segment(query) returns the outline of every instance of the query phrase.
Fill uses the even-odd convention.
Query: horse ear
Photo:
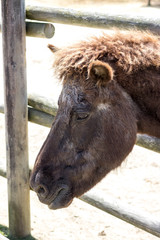
[[[94,82],[95,80],[96,85],[100,87],[106,87],[107,83],[113,79],[113,70],[112,68],[108,63],[102,62],[98,60],[91,62],[88,68],[88,74],[89,78],[93,80]]]
[[[48,48],[54,53],[58,51],[60,49],[51,44],[48,44]]]

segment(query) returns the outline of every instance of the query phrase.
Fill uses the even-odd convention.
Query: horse
[[[137,31],[117,31],[110,33],[104,33],[99,37],[94,36],[87,40],[60,49],[50,44],[49,47],[54,53],[54,71],[57,77],[62,83],[63,88],[58,101],[58,111],[49,133],[38,155],[31,175],[30,182],[31,187],[37,194],[41,202],[48,205],[49,209],[57,209],[69,206],[74,198],[80,196],[90,189],[95,185],[111,171],[119,167],[131,151],[136,141],[136,137],[137,133],[146,134],[160,138],[160,41],[159,37],[149,32]]]

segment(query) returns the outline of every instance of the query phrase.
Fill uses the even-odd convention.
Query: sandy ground
[[[31,218],[32,236],[38,240],[83,240],[85,239],[120,240],[124,239],[129,240],[153,240],[157,238],[149,234],[101,211],[77,199],[66,209],[52,211],[48,209],[49,208],[39,202],[35,193],[31,192]],[[160,185],[159,177],[160,175],[160,159],[159,154],[136,146],[128,158],[119,169],[111,173],[93,189],[95,194],[98,196],[102,196],[105,200],[112,198],[114,203],[119,202],[129,205],[131,209],[135,209],[137,211],[148,213],[149,218],[155,217],[155,218],[160,219],[160,191],[159,193]],[[30,123],[29,124],[29,149],[30,161],[33,162],[47,134],[49,129]],[[1,191],[0,202],[0,224],[8,227],[7,212],[7,182],[5,178],[0,177],[0,187]],[[4,116],[0,113],[0,155],[1,161],[5,159]]]
[[[66,209],[54,211],[49,210],[48,207],[39,202],[35,193],[31,192],[31,222],[32,236],[38,240],[82,240],[86,239],[117,240],[153,240],[157,238],[99,210],[77,199]],[[151,151],[135,146],[132,152],[120,168],[106,176],[107,177],[92,190],[97,194],[102,196],[106,199],[112,197],[114,202],[119,201],[130,206],[133,209],[148,213],[150,217],[155,217],[160,220],[160,162],[160,155]],[[34,92],[51,97],[57,98],[61,88],[55,81],[51,68],[52,55],[46,47],[48,43],[52,43],[58,46],[66,45],[93,34],[99,34],[101,30],[90,29],[67,26],[56,24],[56,33],[53,40],[47,40],[27,38],[27,68],[28,92]],[[135,11],[153,15],[159,14],[159,8],[145,8],[146,1],[141,2],[137,1],[131,4],[131,1],[118,5],[107,3],[107,1],[95,1],[96,5],[91,1],[81,1],[81,5],[78,1],[46,1],[40,0],[41,4],[48,2],[49,5],[59,6],[66,7],[66,6],[80,8],[102,10],[107,9],[119,11]],[[48,133],[49,129],[35,124],[29,123],[29,155],[30,163],[32,166],[39,150]],[[0,225],[8,226],[7,209],[7,192],[6,179],[0,176],[0,187],[1,191],[0,200]],[[0,163],[5,165],[5,151],[4,116],[0,113]],[[3,98],[2,87],[3,87],[2,80],[2,64],[0,64],[0,102]],[[156,7],[158,1],[152,1]],[[2,49],[0,47],[0,55]],[[37,3],[38,1],[31,1]]]

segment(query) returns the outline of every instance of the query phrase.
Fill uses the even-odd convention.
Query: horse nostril
[[[38,194],[43,195],[45,193],[45,189],[44,188],[40,186],[37,192]]]
[[[48,190],[46,186],[42,185],[39,185],[36,190],[35,190],[37,194],[41,197],[45,198],[48,194]]]

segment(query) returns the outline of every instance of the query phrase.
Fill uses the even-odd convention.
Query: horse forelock
[[[124,32],[120,31],[116,31],[115,33],[110,34],[106,33],[99,37],[92,37],[91,39],[84,41],[78,43],[61,49],[55,53],[55,58],[54,65],[55,72],[59,80],[63,82],[69,81],[82,80],[82,81],[87,80],[87,76],[88,66],[92,61],[98,60],[112,62],[116,62],[118,68],[119,67],[128,74],[138,70],[146,67],[153,66],[160,67],[160,53],[157,49],[157,46],[160,51],[160,41],[159,41],[159,37],[147,32],[135,31],[128,31]]]

